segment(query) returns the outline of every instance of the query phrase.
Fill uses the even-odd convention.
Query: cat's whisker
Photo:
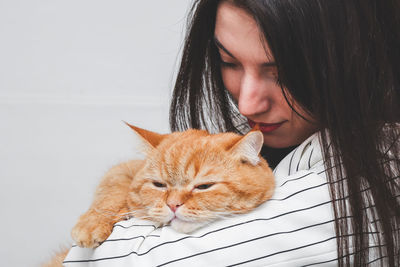
[[[218,217],[216,218],[221,219],[226,219],[232,217],[232,214],[221,214],[216,216]]]
[[[107,217],[116,218],[126,219],[132,217],[138,217],[137,215],[142,211],[140,210],[135,210],[122,213],[118,213],[108,210],[101,209],[95,208],[94,211],[100,215]]]
[[[108,217],[114,217],[119,215],[119,214],[112,211],[100,209],[95,208],[94,211],[100,215]]]
[[[128,215],[135,215],[139,213],[139,211],[135,210],[137,211],[131,211],[123,213],[122,213],[117,214],[123,216]]]

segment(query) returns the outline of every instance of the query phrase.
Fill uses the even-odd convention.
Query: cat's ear
[[[140,138],[142,140],[146,150],[151,150],[158,146],[161,141],[163,140],[166,135],[160,134],[150,131],[128,124],[130,123],[125,122]]]
[[[263,134],[259,131],[251,131],[248,133],[239,140],[231,149],[232,152],[243,160],[247,161],[253,165],[257,165],[260,161],[259,154],[263,145]]]

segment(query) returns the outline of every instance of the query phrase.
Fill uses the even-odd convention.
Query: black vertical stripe
[[[308,161],[308,168],[311,169],[311,163],[310,163],[314,149],[314,147],[311,151]]]
[[[298,147],[294,150],[294,151],[291,157],[289,164],[288,174],[290,177],[291,173],[291,167],[293,158],[297,151]]]

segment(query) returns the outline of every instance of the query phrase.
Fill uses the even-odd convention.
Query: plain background
[[[123,124],[123,120],[144,128],[164,133],[169,132],[168,119],[168,107],[184,36],[184,26],[191,0],[148,1],[116,0],[112,1],[96,0],[0,0],[0,199],[1,223],[0,232],[1,242],[0,257],[2,266],[38,266],[51,257],[51,253],[61,246],[71,244],[70,231],[77,219],[89,207],[95,187],[106,170],[122,161],[141,156],[137,152],[137,140],[128,127]]]

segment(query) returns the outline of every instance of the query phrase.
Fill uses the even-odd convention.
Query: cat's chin
[[[174,218],[170,223],[171,227],[175,230],[182,233],[186,233],[187,234],[192,232],[205,225],[207,223],[201,222],[191,222],[182,220],[178,218]]]

